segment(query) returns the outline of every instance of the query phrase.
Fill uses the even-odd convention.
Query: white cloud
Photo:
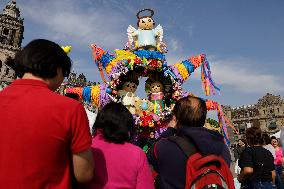
[[[169,45],[168,49],[169,49],[173,51],[179,50],[178,49],[180,44],[179,43],[177,39],[173,38],[172,37],[169,41]]]
[[[261,93],[263,94],[268,92],[273,93],[282,92],[284,91],[282,86],[283,80],[280,76],[274,75],[271,73],[266,73],[257,69],[257,67],[251,67],[248,60],[222,60],[213,58],[216,60],[211,61],[212,72],[213,78],[217,83],[231,87],[237,91],[248,93]]]
[[[95,1],[57,0],[27,0],[17,2],[21,10],[22,17],[35,23],[34,27],[38,27],[37,32],[42,32],[42,35],[52,40],[66,41],[79,46],[88,48],[89,44],[94,42],[100,46],[111,49],[122,48],[127,39],[126,31],[127,25],[131,23],[127,15],[130,14],[135,15],[136,11],[132,6],[126,3],[122,3],[115,1],[108,3],[105,1]],[[269,73],[262,72],[250,66],[249,60],[231,60],[229,59],[223,60],[210,55],[209,60],[211,62],[213,78],[217,84],[225,85],[226,88],[232,88],[233,90],[248,93],[284,92],[281,83],[284,79]],[[170,65],[180,61],[187,59],[184,55],[180,56],[177,55],[180,48],[183,43],[176,38],[168,36],[169,53],[167,55],[167,60]],[[90,63],[75,63],[74,67],[93,76],[94,70],[96,70],[95,64],[92,67]],[[188,79],[199,79],[200,68],[195,71],[195,74]],[[192,37],[194,27],[190,25],[187,29],[189,37]]]
[[[45,34],[49,36],[50,39],[55,40],[72,40],[71,42],[82,45],[88,45],[91,43],[95,42],[101,46],[108,47],[114,47],[118,45],[117,48],[122,47],[127,39],[127,35],[121,31],[121,24],[126,22],[127,19],[118,11],[106,9],[98,8],[95,3],[91,6],[88,7],[86,3],[84,8],[79,1],[71,0],[65,0],[57,1],[53,0],[47,1],[39,1],[29,0],[20,6],[23,14],[25,18],[36,22],[37,26],[46,29]]]
[[[217,86],[221,87],[221,94],[222,92],[222,88],[226,88],[226,90],[238,91],[239,94],[249,94],[255,93],[259,94],[274,93],[284,92],[282,85],[284,79],[281,77],[271,73],[265,73],[265,69],[264,71],[252,66],[254,63],[246,59],[221,59],[218,57],[211,54],[208,58],[211,68],[211,74]],[[179,56],[172,54],[166,57],[169,64],[173,64],[180,61],[190,58],[189,57]],[[189,80],[200,81],[201,73],[200,68],[197,68],[188,79]]]

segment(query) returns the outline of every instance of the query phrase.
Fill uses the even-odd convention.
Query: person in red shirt
[[[61,84],[65,78],[69,75],[71,67],[71,61],[65,52],[56,43],[43,39],[39,39],[31,42],[15,55],[15,59],[8,61],[9,65],[14,68],[18,77],[21,78],[16,80],[10,85],[0,92],[0,188],[11,189],[67,189],[72,188],[72,182],[73,178],[77,182],[86,182],[92,179],[93,175],[93,159],[91,149],[91,136],[89,130],[87,117],[83,106],[78,102],[74,100],[60,95],[54,92]]]

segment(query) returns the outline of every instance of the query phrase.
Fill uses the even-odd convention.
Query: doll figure
[[[153,119],[155,114],[152,113],[153,107],[153,105],[149,100],[145,99],[139,99],[137,100],[136,101],[136,114],[139,114],[140,116],[140,126],[145,127],[150,126],[148,127],[153,127],[154,125],[154,119]]]
[[[135,94],[136,88],[137,90],[138,83],[133,81],[126,81],[123,85],[122,90],[119,91],[119,96],[121,96],[121,103],[125,106],[126,106],[129,111],[133,114],[137,114],[136,113],[135,103],[139,97],[138,98]]]
[[[164,104],[163,100],[164,96],[164,91],[162,83],[158,82],[160,81],[156,81],[152,83],[151,82],[150,89],[150,99],[149,99],[154,105],[154,113],[157,114],[163,111],[164,109]]]
[[[144,98],[142,99],[136,99],[135,105],[136,109],[136,114],[143,115],[143,112],[146,112],[148,114],[152,112],[154,108],[154,107],[153,103],[148,100]]]
[[[138,20],[137,25],[138,25],[138,29],[136,29],[132,26],[130,24],[127,30],[127,31],[129,42],[131,45],[134,41],[134,49],[137,50],[135,49],[142,50],[140,49],[149,50],[155,50],[159,49],[163,38],[163,30],[162,26],[158,25],[154,30],[155,23],[152,17],[154,15],[154,11],[150,9],[143,9],[138,12],[136,16],[137,16]],[[139,14],[144,11],[148,11],[152,14],[149,16],[142,16],[142,18]]]

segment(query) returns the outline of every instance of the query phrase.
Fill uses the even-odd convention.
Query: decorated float
[[[116,49],[112,53],[106,51],[95,44],[91,45],[94,61],[99,70],[104,83],[99,85],[74,88],[70,88],[65,91],[67,93],[77,93],[83,101],[92,104],[95,108],[100,108],[112,101],[116,102],[120,102],[126,106],[132,114],[135,120],[135,124],[139,132],[138,135],[144,135],[151,131],[155,131],[157,136],[165,128],[172,115],[172,111],[176,101],[181,98],[193,94],[182,89],[183,83],[190,78],[190,75],[199,68],[201,68],[201,75],[202,87],[206,96],[214,94],[220,90],[215,84],[212,78],[209,63],[205,54],[197,55],[173,64],[168,63],[166,59],[167,47],[163,40],[163,29],[161,25],[156,26],[153,17],[154,11],[150,9],[144,9],[137,12],[138,25],[137,29],[130,25],[127,30],[128,40],[123,49]],[[227,145],[229,141],[226,129],[228,124],[237,134],[237,131],[230,123],[223,113],[220,103],[205,99],[208,110],[216,110],[218,115],[220,128],[224,134]],[[146,77],[145,86],[145,91],[148,98],[140,98],[136,93],[140,78]],[[146,16],[140,16],[145,12],[150,14]],[[65,50],[70,52],[70,47]]]

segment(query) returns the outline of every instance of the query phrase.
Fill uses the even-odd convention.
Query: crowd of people
[[[31,42],[15,55],[15,59],[10,59],[6,62],[16,71],[17,79],[0,93],[0,152],[0,188],[11,189],[49,189],[76,188],[99,189],[130,188],[146,189],[157,188],[169,189],[174,188],[222,188],[234,188],[233,178],[230,170],[231,158],[229,149],[225,143],[222,135],[217,132],[209,130],[203,127],[207,116],[207,109],[204,100],[196,97],[185,97],[176,102],[173,111],[173,116],[167,129],[156,140],[155,133],[151,131],[145,145],[140,147],[132,141],[135,136],[134,123],[132,115],[127,108],[120,103],[109,103],[102,108],[90,128],[86,112],[78,97],[70,95],[62,96],[54,92],[69,74],[71,67],[71,60],[58,44],[44,39],[39,39]],[[237,179],[241,182],[242,188],[274,188],[274,182],[278,188],[283,188],[281,179],[283,158],[282,150],[276,138],[271,138],[267,135],[263,134],[260,128],[253,127],[246,130],[246,138],[239,141],[235,151],[235,158],[240,169]]]
[[[245,140],[240,138],[237,145],[234,149],[234,154],[236,163],[235,166],[235,171],[238,175],[238,180],[241,184],[242,188],[246,189],[251,188],[272,188],[283,189],[282,172],[284,160],[283,151],[280,144],[278,139],[274,136],[270,137],[267,133],[263,133],[259,127],[253,127],[246,130]]]

